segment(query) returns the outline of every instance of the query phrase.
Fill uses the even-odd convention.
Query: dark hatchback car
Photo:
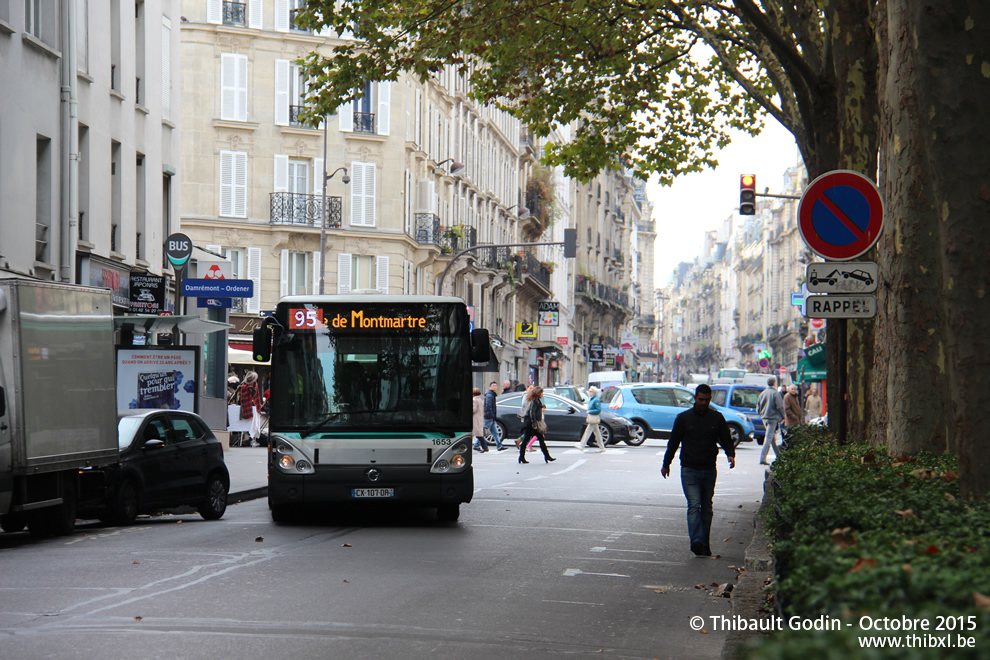
[[[575,443],[579,441],[584,429],[587,407],[563,397],[545,392],[543,398],[545,406],[544,416],[547,426],[546,440],[551,441]],[[522,428],[522,421],[518,416],[521,408],[523,393],[511,393],[499,396],[496,401],[497,406],[496,425],[502,440],[518,438]],[[600,418],[603,440],[607,445],[622,442],[632,445],[638,444],[634,435],[632,422],[619,415],[603,410]]]
[[[222,445],[202,419],[196,414],[179,410],[151,409],[133,409],[118,412],[119,465],[83,472],[81,485],[85,492],[103,494],[100,499],[81,502],[81,512],[94,514],[102,520],[115,524],[130,524],[139,513],[157,513],[163,510],[185,506],[194,506],[205,520],[215,520],[222,517],[226,509],[230,476],[224,463]]]

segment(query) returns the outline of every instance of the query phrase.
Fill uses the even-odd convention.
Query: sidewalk
[[[267,497],[267,487],[268,483],[267,470],[268,451],[267,447],[235,447],[224,449],[224,460],[230,476],[230,485],[228,497],[228,504],[235,504],[240,501],[246,501],[263,497]]]

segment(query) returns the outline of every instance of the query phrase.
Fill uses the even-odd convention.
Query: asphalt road
[[[716,595],[717,585],[736,581],[761,495],[763,476],[755,443],[738,449],[739,466],[731,472],[721,456],[712,539],[715,558],[695,558],[688,548],[684,501],[678,478],[660,479],[659,468],[665,442],[653,440],[638,448],[621,446],[603,455],[552,445],[557,461],[546,465],[539,453],[529,453],[530,465],[517,465],[514,451],[475,455],[476,496],[455,524],[437,522],[432,510],[331,512],[299,525],[273,525],[263,498],[230,506],[222,520],[208,523],[195,514],[141,518],[132,526],[117,528],[84,522],[71,537],[36,541],[26,533],[0,535],[0,657],[9,658],[388,658],[542,658],[562,656],[624,658],[718,658],[725,633],[691,630],[689,618],[730,613],[729,600]]]

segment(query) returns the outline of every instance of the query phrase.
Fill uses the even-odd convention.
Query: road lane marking
[[[573,577],[579,575],[587,575],[611,577],[616,577],[629,578],[632,576],[615,573],[597,573],[587,572],[574,568],[570,568],[563,571],[563,576],[568,577]]]

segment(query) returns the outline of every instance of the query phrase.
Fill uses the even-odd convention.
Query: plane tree
[[[653,173],[664,184],[681,174],[717,165],[712,152],[728,143],[731,128],[757,133],[768,115],[792,132],[811,179],[833,169],[852,169],[875,179],[878,171],[881,92],[897,97],[896,71],[878,80],[879,52],[886,53],[888,8],[924,5],[918,0],[395,0],[311,0],[296,22],[314,29],[328,28],[349,38],[337,42],[330,54],[312,53],[301,62],[312,83],[314,115],[324,116],[360,94],[366,80],[395,80],[406,71],[424,80],[451,65],[469,80],[471,92],[479,102],[495,103],[520,119],[534,134],[547,136],[555,126],[579,121],[570,142],[546,145],[544,163],[563,166],[566,174],[585,181],[606,167],[632,166],[642,177]],[[894,358],[900,346],[917,346],[930,339],[931,327],[899,320],[894,313],[913,291],[932,285],[918,281],[915,259],[930,257],[891,249],[889,232],[880,247],[881,305],[891,322],[880,322],[882,356],[874,374],[874,322],[850,322],[848,379],[850,436],[876,438],[903,453],[954,446],[945,431],[945,403],[931,401],[930,390],[946,384],[943,360],[935,350]],[[836,333],[829,333],[829,409],[837,410],[834,358],[838,347]],[[927,218],[914,214],[904,220],[923,242]],[[929,395],[907,385],[905,378],[922,376]],[[913,424],[904,423],[902,411],[920,410]],[[894,257],[902,261],[891,278],[884,275]],[[972,2],[951,0],[953,15]],[[885,193],[904,194],[885,185]]]

